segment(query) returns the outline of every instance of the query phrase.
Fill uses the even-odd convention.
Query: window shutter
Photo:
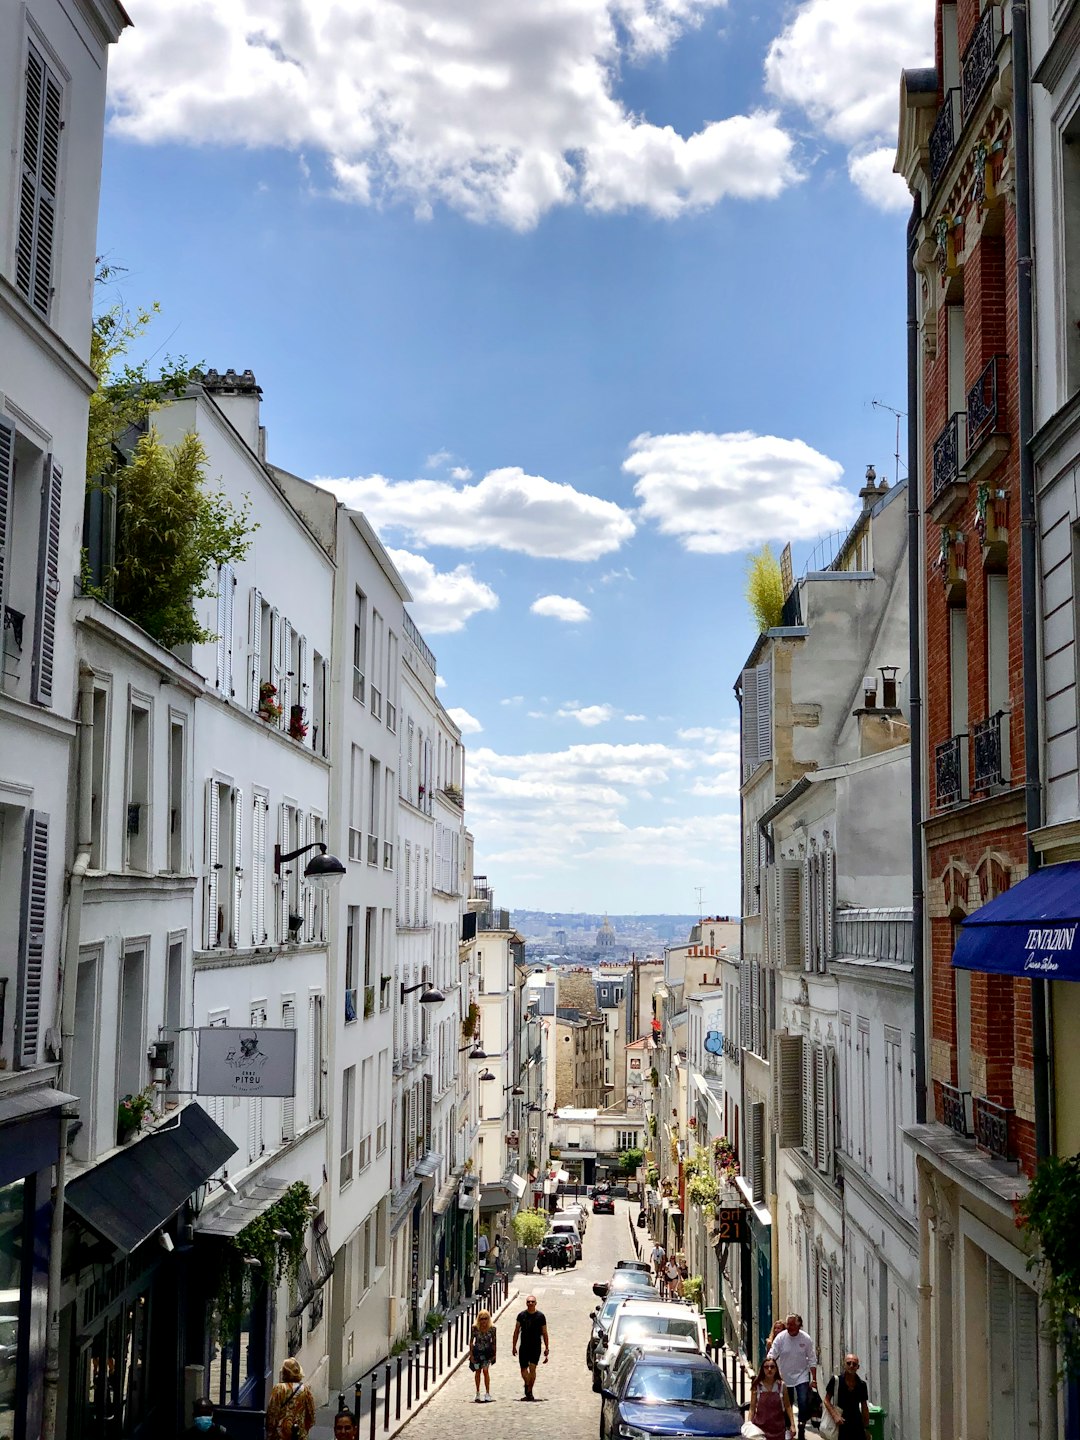
[[[233,646],[234,606],[236,579],[232,564],[224,563],[218,566],[217,581],[216,622],[217,634],[216,652],[217,656],[217,691],[227,698],[233,696]]]
[[[761,983],[762,977],[760,965],[752,962],[751,979],[752,1041],[752,1048],[757,1054],[762,1054],[761,989]]]
[[[27,816],[24,840],[19,942],[19,962],[15,1049],[17,1066],[23,1068],[38,1064],[41,1024],[42,988],[45,958],[45,935],[48,889],[49,814],[41,811],[29,811]]]
[[[802,946],[801,965],[804,970],[813,970],[814,920],[813,912],[814,908],[813,865],[812,857],[808,856],[803,860],[802,873],[802,901],[800,909]]]
[[[52,290],[52,271],[61,130],[62,89],[32,44],[28,49],[25,83],[18,233],[16,252],[16,285],[39,314],[47,317],[50,309]]]
[[[300,869],[300,892],[301,898],[300,911],[303,917],[303,938],[307,941],[314,940],[315,910],[315,897],[313,885],[304,877],[303,869],[310,856],[302,856],[298,862]],[[307,846],[316,839],[316,818],[310,814],[300,816],[300,843]]]
[[[280,620],[279,650],[280,666],[279,698],[282,704],[282,715],[278,726],[287,731],[290,718],[291,706],[294,700],[294,677],[290,674],[291,656],[291,647],[290,643],[291,627],[287,618],[283,616]]]
[[[813,1158],[815,1141],[814,1072],[812,1044],[807,1036],[802,1037],[802,1107],[803,1111],[802,1124],[802,1148]]]
[[[9,552],[11,521],[11,505],[15,434],[14,429],[4,417],[0,416],[0,631],[2,633],[6,564]]]
[[[252,928],[252,944],[256,946],[264,944],[267,940],[266,915],[267,837],[268,802],[264,796],[256,794],[254,801],[252,824],[251,922]]]
[[[290,886],[287,871],[288,867],[282,864],[277,877],[278,891],[277,897],[278,915],[278,943],[285,943],[288,938],[289,896]],[[290,806],[282,802],[279,806],[279,845],[281,854],[286,854],[292,848],[290,844]],[[290,866],[297,862],[291,861]]]
[[[814,1145],[813,1152],[816,1167],[823,1172],[829,1169],[828,1139],[829,1128],[828,1119],[829,1088],[826,1081],[827,1065],[827,1052],[821,1044],[813,1046],[814,1076]]]
[[[784,861],[779,865],[777,881],[780,895],[779,912],[781,916],[780,935],[780,961],[785,966],[797,966],[801,963],[803,954],[803,906],[802,867],[798,861]]]
[[[308,668],[308,661],[307,657],[308,647],[306,637],[301,635],[298,641],[298,672],[294,679],[293,690],[293,703],[305,705],[305,711],[309,712],[309,708],[306,704],[306,698],[310,693],[310,688],[307,680]],[[309,721],[313,718],[307,712],[306,717]]]
[[[765,1104],[760,1102],[754,1102],[751,1107],[751,1179],[752,1195],[755,1202],[761,1203],[765,1197],[765,1160],[764,1156],[765,1136]]]
[[[757,702],[758,696],[756,668],[749,668],[743,671],[741,683],[742,705],[741,713],[742,729],[742,767],[744,780],[753,772],[758,762],[757,750],[758,740]]]
[[[53,463],[51,456],[46,456],[43,468],[38,559],[37,601],[31,683],[31,700],[38,705],[51,706],[55,645],[56,614],[60,583],[59,567],[60,561],[62,481],[61,467]]]
[[[261,676],[262,596],[256,588],[252,588],[249,595],[249,684],[248,703],[251,710],[256,713],[259,708]]]
[[[757,763],[771,758],[772,752],[771,685],[771,662],[756,667],[757,701],[756,710],[757,742]]]
[[[822,893],[823,925],[823,963],[832,960],[834,953],[833,935],[835,904],[835,852],[829,848],[822,856],[822,874],[823,878]]]
[[[284,1097],[282,1101],[282,1140],[285,1144],[295,1138],[295,1097]],[[291,1000],[282,1000],[282,1028],[288,1030],[295,1030],[296,1026],[295,1001]]]
[[[232,894],[231,929],[230,943],[236,947],[240,947],[242,943],[241,922],[241,909],[243,890],[243,846],[242,842],[243,790],[235,787],[232,792],[233,821]]]
[[[207,781],[205,816],[206,833],[205,850],[207,865],[206,906],[204,936],[204,943],[207,949],[216,947],[219,942],[220,873],[221,867],[219,852],[219,795],[216,781],[212,778]]]
[[[274,607],[271,611],[270,620],[270,679],[277,691],[277,700],[280,705],[284,703],[282,651],[281,650],[281,637],[282,627],[281,618],[278,610]]]
[[[779,1031],[774,1038],[773,1049],[774,1112],[779,1146],[783,1148],[799,1148],[802,1143],[802,1104],[803,1086],[802,1063],[803,1041],[801,1036]]]

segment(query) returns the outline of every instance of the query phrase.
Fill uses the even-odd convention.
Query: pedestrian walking
[[[845,1358],[843,1372],[830,1378],[826,1389],[825,1402],[828,1412],[839,1427],[839,1440],[864,1440],[869,1434],[868,1386],[858,1373],[860,1363],[858,1355],[848,1354]]]
[[[662,1283],[662,1278],[664,1265],[666,1258],[666,1253],[664,1248],[658,1239],[651,1253],[651,1258],[654,1269],[655,1277],[658,1285]]]
[[[474,1373],[476,1392],[476,1403],[487,1403],[491,1401],[490,1384],[490,1367],[496,1363],[497,1337],[490,1312],[485,1309],[479,1312],[471,1332],[469,1352],[469,1368]],[[480,1393],[481,1377],[484,1381],[485,1393],[482,1398]]]
[[[805,1427],[810,1415],[810,1394],[817,1391],[816,1374],[818,1362],[814,1342],[801,1327],[801,1317],[793,1313],[787,1316],[784,1329],[777,1334],[767,1353],[767,1358],[776,1360],[790,1400],[798,1403],[798,1440],[805,1440]]]
[[[785,1436],[793,1432],[795,1427],[791,1402],[786,1389],[781,1379],[777,1362],[766,1358],[752,1384],[752,1396],[748,1419],[760,1428],[766,1440],[785,1440]]]
[[[358,1440],[359,1433],[356,1418],[350,1410],[346,1409],[337,1413],[334,1418],[334,1440]]]
[[[184,1440],[202,1440],[206,1437],[227,1437],[226,1430],[214,1422],[214,1404],[203,1396],[194,1401],[192,1425],[184,1432]]]
[[[662,1281],[661,1292],[666,1298],[672,1295],[681,1296],[682,1287],[678,1264],[673,1258],[669,1258],[664,1263],[662,1270]]]
[[[512,1354],[519,1356],[519,1364],[524,1387],[523,1400],[534,1401],[533,1389],[542,1346],[544,1364],[548,1363],[550,1347],[546,1318],[538,1309],[535,1295],[526,1297],[526,1309],[518,1314],[512,1340]]]
[[[269,1440],[306,1440],[316,1421],[316,1407],[310,1387],[304,1382],[303,1371],[299,1361],[290,1356],[282,1365],[280,1382],[272,1388],[266,1412],[266,1433]]]

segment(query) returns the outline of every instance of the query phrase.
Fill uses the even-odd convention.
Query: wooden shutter
[[[232,868],[232,902],[230,943],[239,948],[242,942],[241,923],[241,909],[243,889],[243,790],[235,787],[232,791],[232,837],[233,845]]]
[[[300,912],[303,917],[302,939],[309,941],[314,939],[315,887],[304,877],[304,869],[311,855],[303,855],[295,863],[299,866]],[[299,845],[308,845],[315,840],[316,823],[314,815],[299,814]]]
[[[280,631],[278,643],[280,662],[279,699],[282,705],[282,715],[279,722],[280,728],[287,731],[289,723],[291,706],[295,698],[294,679],[290,671],[291,659],[291,647],[290,643],[291,627],[287,618],[282,615],[279,627]]]
[[[767,662],[756,667],[757,700],[756,707],[757,747],[757,759],[758,763],[771,758],[772,753],[771,682],[771,663]]]
[[[285,1144],[295,1138],[295,1097],[283,1097],[282,1102],[282,1140]],[[281,1015],[282,1028],[288,1030],[294,1030],[296,1026],[295,1000],[282,1000]]]
[[[249,1164],[261,1157],[265,1149],[265,1100],[261,1097],[249,1097],[247,1101],[248,1109],[248,1144]],[[266,1010],[261,1006],[251,1006],[250,1015],[250,1024],[252,1028],[260,1028],[266,1025]]]
[[[258,946],[267,942],[266,909],[267,842],[268,801],[263,795],[256,794],[254,798],[252,832],[251,911],[252,944]]]
[[[821,1171],[827,1171],[830,1166],[828,1139],[831,1127],[828,1122],[828,1108],[831,1101],[831,1088],[827,1083],[827,1068],[828,1056],[824,1046],[817,1044],[813,1047],[814,1081],[814,1130],[813,1153],[816,1167]]]
[[[24,94],[24,114],[20,176],[20,193],[15,275],[17,287],[39,314],[48,318],[52,292],[52,272],[59,170],[59,151],[62,115],[62,88],[34,46],[28,47]]]
[[[253,713],[259,710],[261,678],[262,596],[254,586],[249,593],[249,636],[248,704]]]
[[[825,963],[833,958],[834,948],[835,877],[835,852],[830,848],[821,856],[822,866],[823,956],[822,970],[825,970]]]
[[[41,497],[37,592],[31,683],[31,700],[38,705],[51,706],[55,647],[56,614],[60,583],[59,567],[60,563],[62,481],[61,467],[53,463],[52,456],[47,456],[44,461]]]
[[[758,736],[757,703],[758,698],[757,673],[755,668],[748,668],[742,672],[741,686],[742,704],[741,713],[742,735],[742,767],[744,780],[753,772],[758,762],[757,748]]]
[[[311,721],[310,707],[305,704],[305,697],[310,694],[310,688],[306,678],[308,671],[308,645],[306,636],[300,635],[298,641],[298,667],[293,686],[293,703],[305,705],[306,714],[305,718]]]
[[[286,865],[282,863],[277,877],[278,891],[277,896],[278,918],[277,930],[279,943],[284,943],[288,938],[289,894],[290,888],[288,870],[297,862],[293,861]],[[290,806],[286,803],[280,803],[279,810],[278,842],[281,855],[288,853],[292,847],[290,843]]]
[[[777,883],[779,895],[778,911],[780,918],[780,961],[785,966],[797,966],[802,962],[803,950],[803,902],[802,867],[798,861],[783,861],[778,865]]]
[[[803,1124],[802,1109],[803,1082],[802,1065],[803,1040],[800,1036],[778,1031],[774,1038],[772,1059],[774,1094],[774,1113],[778,1145],[782,1148],[799,1148],[802,1143]]]
[[[760,1102],[755,1102],[751,1106],[751,1182],[753,1199],[759,1203],[765,1199],[765,1160],[764,1156],[765,1138],[765,1104]]]
[[[15,1043],[16,1064],[22,1068],[38,1064],[41,1032],[42,987],[45,959],[45,937],[48,891],[49,814],[41,811],[30,811],[27,815],[24,839],[18,962],[18,984]]]
[[[808,1036],[803,1036],[802,1059],[803,1090],[802,1095],[803,1119],[803,1128],[802,1147],[812,1159],[814,1155],[815,1135],[814,1083],[813,1046]]]
[[[6,563],[9,553],[11,525],[15,435],[14,427],[4,417],[0,416],[0,633],[2,633],[4,606]]]
[[[206,904],[204,931],[204,943],[206,948],[215,948],[219,942],[220,877],[221,863],[219,852],[219,796],[216,780],[207,780],[205,814],[205,851],[207,867]]]
[[[218,566],[217,576],[216,627],[217,631],[216,652],[217,665],[216,686],[219,693],[227,698],[233,695],[232,655],[233,641],[235,576],[232,565],[225,563]]]

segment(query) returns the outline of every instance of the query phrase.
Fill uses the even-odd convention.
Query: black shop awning
[[[94,1231],[125,1254],[129,1253],[172,1218],[192,1193],[234,1154],[238,1147],[198,1104],[190,1103],[179,1112],[176,1123],[168,1123],[67,1184],[65,1205]]]

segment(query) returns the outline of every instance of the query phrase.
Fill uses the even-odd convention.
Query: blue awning
[[[952,960],[954,967],[1020,977],[1080,981],[1080,860],[1046,866],[979,909],[962,921]]]

